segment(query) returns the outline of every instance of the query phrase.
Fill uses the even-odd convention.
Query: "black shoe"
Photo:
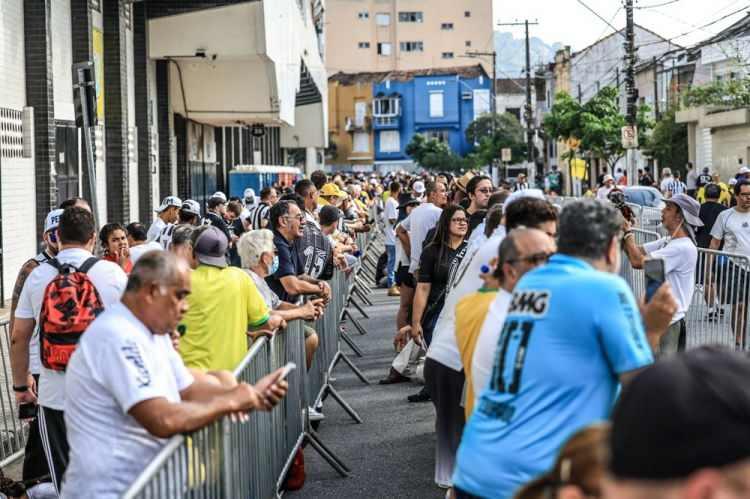
[[[411,395],[407,397],[408,402],[413,403],[428,402],[432,400],[430,396],[425,389],[423,389],[416,394]]]
[[[403,375],[391,367],[389,373],[386,378],[379,380],[379,385],[387,385],[401,383],[411,381],[410,378]]]

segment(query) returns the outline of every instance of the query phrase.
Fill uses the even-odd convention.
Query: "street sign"
[[[511,162],[512,158],[512,153],[511,148],[502,148],[501,151],[501,160],[508,163]]]
[[[628,149],[633,149],[638,148],[638,140],[637,127],[628,125],[621,128],[621,132],[622,144],[623,148]]]

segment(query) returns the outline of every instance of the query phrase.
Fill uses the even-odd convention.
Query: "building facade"
[[[21,263],[37,252],[46,213],[65,199],[79,195],[91,200],[83,127],[77,120],[73,64],[92,61],[96,92],[95,113],[97,123],[92,128],[97,224],[109,222],[151,221],[161,197],[172,194],[201,201],[217,189],[228,191],[228,172],[235,166],[257,164],[284,165],[290,149],[305,151],[310,169],[319,167],[318,158],[327,141],[326,73],[322,58],[324,15],[323,0],[150,0],[146,3],[116,0],[3,0],[0,4],[0,252],[0,297],[7,299]]]
[[[474,66],[408,71],[333,75],[329,80],[330,112],[332,118],[330,132],[336,144],[336,157],[329,162],[337,168],[355,170],[375,169],[382,171],[414,168],[414,162],[404,151],[414,135],[419,134],[447,143],[454,153],[464,156],[475,146],[466,139],[466,129],[475,118],[490,111],[491,81],[481,65]]]
[[[327,0],[326,24],[332,28],[326,30],[326,45],[328,49],[326,64],[330,74],[341,72],[349,73],[417,70],[423,68],[443,68],[456,66],[457,59],[472,51],[492,52],[494,35],[492,0],[357,0]],[[480,59],[487,73],[491,74],[492,62],[490,57]],[[335,29],[344,25],[348,29]]]

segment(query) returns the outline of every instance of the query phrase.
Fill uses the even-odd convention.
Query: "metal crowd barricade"
[[[693,296],[685,317],[687,336],[686,348],[690,349],[704,345],[718,345],[745,350],[749,348],[747,303],[750,286],[750,260],[747,256],[699,248],[695,276],[695,286]],[[632,268],[624,252],[622,258],[621,276],[628,282],[636,298],[641,299],[645,294],[645,278],[642,270]],[[634,229],[635,242],[639,245],[656,240],[661,236],[654,232]]]
[[[2,378],[2,387],[0,387],[0,415],[2,419],[2,427],[0,427],[0,466],[4,466],[20,458],[23,454],[28,433],[28,425],[18,419],[15,397],[11,388],[13,384],[12,372],[10,362],[10,339],[9,320],[0,321],[0,359],[2,363],[0,367],[0,374]]]
[[[349,275],[337,271],[331,281],[332,297],[324,315],[313,324],[321,342],[309,370],[305,369],[304,321],[294,321],[283,331],[270,338],[262,337],[255,341],[235,372],[238,380],[253,383],[292,360],[299,367],[288,376],[289,390],[283,402],[270,413],[260,412],[251,414],[248,423],[238,423],[225,418],[193,433],[172,437],[136,479],[123,497],[130,499],[183,498],[228,498],[243,497],[259,499],[278,497],[287,473],[299,448],[307,442],[342,476],[349,476],[351,471],[321,440],[310,424],[309,407],[320,407],[330,394],[356,422],[363,420],[332,386],[334,369],[342,359],[365,384],[370,383],[341,350],[341,339],[351,340],[341,328],[345,320],[355,321],[347,309],[357,287],[364,297],[371,290],[365,285],[372,280],[377,257],[370,254],[383,248],[376,232],[358,235],[357,241],[362,251],[361,265]]]

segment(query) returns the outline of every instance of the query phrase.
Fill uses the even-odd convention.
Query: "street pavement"
[[[323,442],[353,470],[350,478],[342,478],[309,446],[305,448],[306,482],[303,489],[287,496],[309,499],[326,498],[362,498],[437,499],[445,496],[445,492],[437,488],[433,483],[434,451],[434,409],[431,403],[411,404],[405,398],[421,389],[418,385],[410,383],[382,386],[376,382],[386,375],[395,354],[392,342],[398,305],[397,298],[388,298],[384,290],[377,290],[370,296],[375,306],[364,309],[371,317],[360,322],[369,332],[362,337],[353,327],[348,327],[354,340],[364,353],[364,358],[358,358],[344,345],[342,349],[373,384],[366,387],[344,363],[338,364],[333,385],[360,415],[365,423],[357,425],[331,397],[326,400],[324,410],[326,417],[318,431]],[[359,319],[359,314],[354,311],[355,318]]]

